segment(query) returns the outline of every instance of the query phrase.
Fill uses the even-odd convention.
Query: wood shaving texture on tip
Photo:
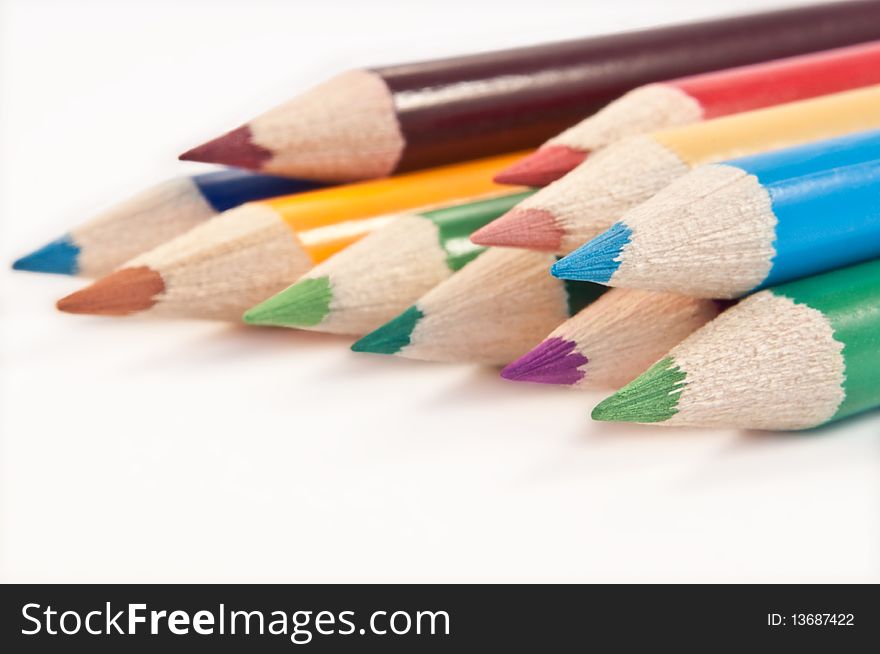
[[[446,253],[440,245],[437,226],[430,220],[417,215],[399,215],[388,224],[320,264],[306,274],[303,279],[329,276],[332,290],[329,313],[321,323],[313,328],[317,331],[361,336],[395,317],[420,297],[452,274],[446,263]]]
[[[740,296],[755,288],[766,278],[773,265],[776,220],[770,195],[756,177],[735,166],[719,164],[700,167],[680,178],[625,215],[622,220],[632,231],[619,256],[620,264],[610,282],[616,286],[673,292],[712,298],[732,298]]]
[[[845,371],[843,344],[836,340],[831,326],[821,311],[763,290],[722,314],[671,351],[670,355],[687,377],[677,405],[677,413],[662,424],[671,425],[724,426],[737,425],[744,428],[793,430],[809,428],[823,423],[831,418],[844,398],[843,384]]]
[[[406,145],[395,116],[391,93],[380,76],[371,71],[357,70],[341,74],[314,88],[310,91],[255,118],[250,124],[252,142],[273,152],[273,157],[262,166],[264,171],[321,179],[343,181],[384,177],[393,171]]]
[[[490,249],[421,298],[417,304],[424,315],[411,334],[411,343],[400,352],[402,356],[419,359],[503,365],[513,361],[536,345],[550,331],[568,317],[567,296],[564,284],[547,273],[555,258],[552,254],[524,250]]]
[[[560,145],[574,148],[584,152],[594,152],[625,137],[642,134],[668,127],[684,125],[700,121],[703,117],[703,110],[699,102],[677,87],[667,84],[651,84],[631,91],[609,104],[598,112],[549,140],[544,146]]]
[[[629,137],[602,150],[562,178],[522,202],[517,208],[546,210],[554,215],[558,224],[564,231],[560,254],[567,254],[607,229],[629,209],[647,199],[675,179],[690,169],[677,155],[648,136]]]
[[[108,274],[128,260],[179,235],[217,213],[204,198],[191,178],[183,177],[164,182],[144,191],[100,214],[90,221],[72,230],[72,234],[80,249],[78,260],[79,274],[88,277],[98,277]]]
[[[256,203],[246,205],[223,213],[165,244],[130,261],[125,267],[146,266],[161,273],[166,291],[156,298],[156,303],[148,312],[157,315],[239,321],[244,311],[286,287],[310,268],[313,263],[293,232],[271,208]]]
[[[584,367],[585,375],[575,386],[583,389],[618,388],[633,380],[682,340],[717,316],[720,310],[717,302],[675,294],[627,289],[612,289],[558,327],[550,336],[577,342],[577,350],[589,360]]]

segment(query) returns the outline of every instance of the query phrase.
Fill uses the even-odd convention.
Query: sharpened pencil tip
[[[565,232],[557,223],[555,216],[548,211],[542,209],[522,208],[514,208],[502,216],[486,225],[471,235],[471,241],[476,244],[486,246],[515,247],[554,252],[559,250]]]
[[[72,237],[68,234],[16,260],[12,265],[12,269],[33,272],[48,273],[70,275],[76,275],[79,271],[78,260],[80,249],[73,241]]]
[[[159,273],[145,266],[131,268],[124,268],[98,280],[89,286],[59,300],[56,305],[59,310],[69,313],[122,316],[146,310],[155,304],[156,296],[165,290],[164,281]]]
[[[189,150],[179,156],[179,160],[221,164],[255,170],[260,170],[273,156],[272,152],[253,142],[251,130],[246,124],[223,135]]]
[[[627,225],[618,222],[606,231],[560,260],[553,265],[551,271],[554,276],[563,279],[592,282],[605,284],[609,283],[620,265],[620,255],[625,245],[629,242],[632,231]]]
[[[396,354],[410,344],[413,330],[424,315],[418,307],[414,305],[389,322],[363,337],[352,345],[351,349],[356,352],[363,352],[385,354]]]
[[[582,369],[588,362],[587,358],[575,350],[576,343],[562,338],[554,337],[546,340],[529,352],[507,366],[501,372],[501,376],[506,379],[517,381],[564,385],[575,385],[586,375]]]
[[[680,395],[686,384],[686,375],[671,357],[666,357],[654,365],[647,371],[593,408],[591,416],[594,420],[607,421],[649,423],[664,422],[676,414]]]
[[[582,163],[588,157],[588,152],[561,145],[548,145],[527,156],[496,175],[493,180],[501,184],[520,185],[538,187],[543,187],[562,177]]]
[[[324,276],[301,280],[249,310],[243,315],[244,323],[255,325],[293,327],[310,327],[320,324],[330,311],[330,303],[333,297],[329,276]]]

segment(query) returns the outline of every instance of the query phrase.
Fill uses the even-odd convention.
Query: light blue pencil
[[[880,131],[871,131],[746,158],[698,167],[625,215],[616,225],[553,265],[553,275],[566,279],[598,282],[614,286],[682,293],[699,297],[732,298],[766,287],[832,270],[880,256]]]

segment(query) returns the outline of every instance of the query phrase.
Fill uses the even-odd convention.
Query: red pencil
[[[837,92],[880,83],[880,40],[863,44],[675,79],[639,87],[553,138],[535,152],[499,174],[495,181],[517,185],[544,186],[564,175],[582,162],[590,153],[624,137]]]

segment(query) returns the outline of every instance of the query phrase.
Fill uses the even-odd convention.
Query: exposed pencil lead
[[[564,233],[553,214],[545,210],[525,208],[515,208],[476,232],[470,237],[473,243],[486,246],[517,247],[554,252],[558,250]]]
[[[221,164],[256,170],[260,170],[266,162],[272,158],[272,152],[254,143],[249,126],[243,125],[221,136],[193,148],[179,156],[179,160]]]
[[[392,320],[354,343],[351,348],[353,351],[386,354],[395,354],[411,343],[412,332],[423,316],[418,307],[414,305]]]
[[[145,266],[131,268],[123,268],[97,281],[85,288],[59,300],[56,305],[59,310],[70,313],[102,315],[126,315],[148,309],[155,304],[156,296],[165,291],[165,286],[160,274]]]
[[[34,272],[74,275],[78,273],[78,258],[80,251],[79,247],[74,243],[70,235],[65,235],[18,259],[12,265],[12,269]]]
[[[551,271],[554,276],[564,279],[602,283],[608,283],[620,264],[620,256],[622,249],[629,241],[632,232],[628,226],[622,223],[618,222],[605,232],[587,243],[554,264]]]
[[[246,312],[243,317],[245,323],[257,325],[286,326],[313,326],[318,324],[328,315],[332,294],[330,279],[326,276],[302,280],[273,296]]]
[[[666,421],[678,412],[677,407],[681,391],[686,385],[686,373],[681,370],[672,358],[667,357],[657,363],[639,377],[602,402],[594,408],[591,415],[594,420],[605,421],[617,421],[649,423]]]
[[[501,372],[501,376],[511,380],[550,384],[572,385],[583,379],[585,372],[580,368],[588,363],[588,359],[575,350],[576,342],[554,337],[546,340],[529,352],[507,366]]]
[[[582,163],[587,157],[589,153],[563,145],[546,145],[496,175],[494,180],[503,184],[521,185],[537,187],[545,186],[558,179]]]

